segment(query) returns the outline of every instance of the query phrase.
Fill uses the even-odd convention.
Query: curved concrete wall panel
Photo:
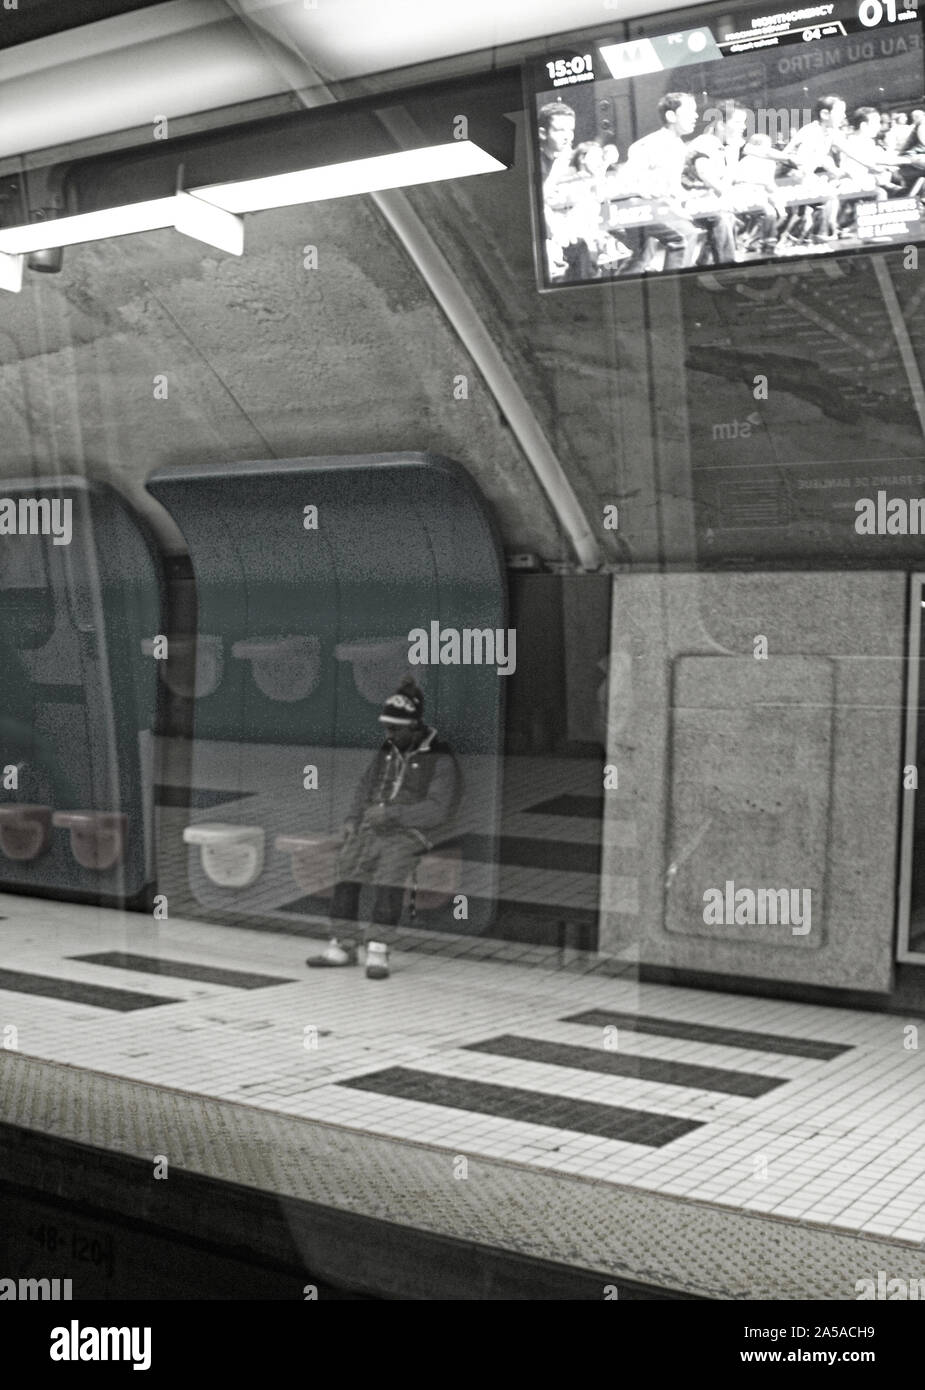
[[[158,556],[148,533],[113,489],[77,478],[4,482],[5,533],[0,540],[0,696],[0,765],[5,769],[0,790],[0,883],[12,890],[129,901],[142,899],[151,882],[152,735],[157,703],[157,672],[141,655],[141,642],[156,635],[162,622],[163,580]],[[123,827],[113,850],[112,824]]]
[[[327,835],[340,828],[357,781],[382,739],[381,706],[405,672],[412,672],[426,694],[425,720],[453,745],[461,762],[466,790],[459,822],[474,814],[481,835],[495,836],[503,686],[495,664],[409,665],[411,629],[506,628],[505,572],[491,514],[463,469],[442,458],[422,453],[290,460],[160,469],[146,485],[171,514],[187,540],[198,589],[198,636],[223,647],[224,676],[194,703],[191,820],[263,830],[267,848],[265,864],[255,880],[235,888],[214,883],[204,869],[201,852],[188,835],[187,890],[205,908],[271,916],[280,912],[315,915],[324,908],[300,899],[287,854],[275,845],[279,837]],[[476,931],[488,924],[493,895],[481,865],[466,929]],[[218,789],[224,796],[219,820],[212,797]]]

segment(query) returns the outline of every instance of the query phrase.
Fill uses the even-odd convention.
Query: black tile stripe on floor
[[[572,872],[598,874],[600,870],[601,850],[599,843],[543,840],[517,836],[502,835],[498,841],[488,836],[468,834],[461,838],[464,860],[476,863],[497,863],[512,866],[544,869],[555,872]]]
[[[651,1147],[661,1147],[702,1126],[701,1122],[635,1109],[630,1109],[550,1094],[399,1067],[393,1067],[336,1083],[341,1086],[402,1099],[489,1115],[520,1122],[593,1135]]]
[[[274,977],[253,973],[117,951],[110,951],[71,956],[69,959],[151,974],[157,974],[249,990],[297,982],[292,978]]]
[[[786,1079],[660,1059],[513,1035],[501,1035],[479,1042],[465,1045],[463,1050],[506,1056],[549,1065],[566,1067],[701,1090],[751,1097],[761,1096],[785,1083]]]
[[[565,1017],[559,1021],[603,1028],[609,1026],[622,1027],[634,1032],[648,1033],[753,1050],[799,1056],[820,1060],[831,1060],[852,1049],[853,1045],[830,1043],[816,1040],[697,1024],[657,1017],[592,1009]]]
[[[600,819],[603,813],[602,800],[597,797],[563,794],[551,799],[523,809],[527,813],[572,816]]]
[[[155,786],[155,802],[157,806],[190,809],[206,809],[219,805],[251,797],[255,793],[246,791],[200,788],[163,784]]]
[[[176,998],[137,993],[116,988],[9,970],[0,969],[0,991],[43,996],[123,1012],[182,1002]]]
[[[567,906],[509,899],[490,899],[474,894],[468,894],[468,903],[477,905],[485,911],[494,908],[497,919],[511,913],[521,915],[540,927],[548,923],[554,928],[560,925],[595,930],[598,922],[598,910],[579,906]],[[330,897],[305,895],[273,908],[272,912],[310,916],[326,916],[330,911]],[[448,930],[458,930],[458,924],[453,919],[451,907],[444,905],[431,910],[419,909],[418,917],[444,918]],[[511,939],[493,926],[485,935],[504,939]],[[538,934],[534,933],[524,939],[537,940]],[[549,934],[544,932],[543,939]]]
[[[478,904],[486,913],[490,908],[495,908],[495,922],[489,934],[508,939],[502,928],[506,918],[510,916],[523,917],[538,928],[547,924],[556,927],[567,924],[576,927],[596,928],[598,920],[598,910],[579,906],[552,904],[505,898],[492,899],[475,894],[468,894],[468,904]],[[535,939],[536,933],[525,934],[523,939]],[[452,913],[447,913],[448,920],[452,923]]]

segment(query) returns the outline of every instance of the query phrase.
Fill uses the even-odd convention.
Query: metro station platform
[[[74,1298],[133,1297],[128,1286],[146,1261],[169,1268],[171,1243],[200,1249],[204,1299],[229,1296],[220,1261],[234,1257],[267,1269],[262,1297],[301,1298],[308,1277],[349,1297],[432,1298],[693,1298],[719,1300],[854,1300],[861,1279],[925,1277],[925,1090],[921,1049],[910,1047],[909,1021],[899,1016],[638,983],[632,960],[605,973],[597,956],[507,945],[496,959],[473,958],[474,942],[443,940],[441,952],[397,950],[390,980],[369,982],[361,968],[309,972],[303,964],[311,939],[6,895],[0,897],[3,962],[0,979],[0,1186],[15,1197],[0,1248],[5,1267],[20,1253],[29,1267],[2,1273],[74,1273]],[[126,1234],[107,1255],[59,1270],[46,1233],[56,1205],[68,1241],[104,1251],[103,1218]],[[145,1255],[132,1247],[133,1231],[150,1233]]]

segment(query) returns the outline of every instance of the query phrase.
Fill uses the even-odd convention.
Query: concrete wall
[[[249,217],[246,254],[239,260],[167,231],[68,248],[60,275],[27,274],[21,295],[4,295],[0,343],[0,418],[5,432],[0,477],[77,473],[111,482],[147,517],[168,550],[183,551],[183,541],[167,514],[144,490],[144,479],[156,468],[179,464],[396,451],[437,451],[462,463],[490,501],[508,546],[561,560],[570,554],[552,510],[469,356],[368,199],[354,198]],[[304,247],[317,247],[318,268],[306,269]],[[454,381],[465,376],[469,396],[457,400]]]
[[[641,962],[686,969],[884,992],[890,988],[894,947],[895,881],[901,787],[906,575],[829,573],[618,576],[613,601],[608,763],[617,767],[618,787],[606,793],[601,949],[617,952],[637,943]],[[704,892],[729,882],[739,888],[810,890],[811,924],[805,935],[781,923],[752,924],[734,920],[715,925],[704,921]],[[756,637],[767,638],[767,660],[754,657]]]

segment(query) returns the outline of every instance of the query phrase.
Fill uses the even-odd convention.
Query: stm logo
[[[750,437],[753,428],[761,424],[761,417],[757,412],[753,412],[743,421],[736,421],[714,424],[712,430],[712,437],[714,441],[721,440],[730,440]]]

